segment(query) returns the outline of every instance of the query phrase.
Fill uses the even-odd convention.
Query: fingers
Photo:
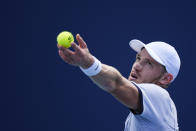
[[[67,63],[73,65],[77,65],[77,64],[79,61],[79,56],[81,56],[81,49],[77,44],[73,42],[72,44],[71,42],[71,47],[75,50],[73,51],[67,48],[60,46],[57,44],[57,46],[59,49],[59,54],[62,59]]]
[[[80,47],[83,48],[87,48],[87,44],[85,42],[79,34],[78,35],[77,33],[76,38],[78,42]]]
[[[80,52],[81,49],[80,48],[77,44],[73,42],[71,45],[71,46],[76,52]]]
[[[59,50],[59,54],[62,59],[66,62],[70,64],[71,64],[72,60],[71,58],[66,56],[62,50]]]
[[[71,42],[71,48],[72,46],[73,50],[71,50],[62,46],[61,47],[58,43],[57,46],[59,50],[59,54],[60,56],[66,63],[77,66],[80,65],[81,61],[82,58],[88,53],[89,53],[87,46],[85,42],[79,34],[78,35],[77,33],[76,38],[79,44],[78,46],[77,44],[73,42],[72,44]]]
[[[69,55],[73,55],[75,53],[69,49],[62,46],[59,46],[57,43],[57,48],[58,46],[59,50],[63,51],[64,54]]]

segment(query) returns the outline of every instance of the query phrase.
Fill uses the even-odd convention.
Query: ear
[[[168,85],[170,82],[171,84],[171,82],[173,79],[173,75],[169,73],[166,72],[166,74],[165,72],[159,81],[160,84],[163,85]]]

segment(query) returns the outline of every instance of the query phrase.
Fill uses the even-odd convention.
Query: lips
[[[132,77],[136,79],[137,79],[137,75],[135,74],[131,74],[131,78]]]
[[[131,75],[130,79],[132,80],[136,80],[138,77],[138,76],[135,72],[131,72],[130,77]]]

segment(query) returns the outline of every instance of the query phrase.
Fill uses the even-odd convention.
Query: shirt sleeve
[[[173,129],[178,129],[177,114],[176,108],[175,105],[166,89],[163,88],[157,85],[148,83],[143,84],[139,84],[133,83],[137,88],[139,92],[139,101],[141,106],[140,107],[138,110],[134,110],[130,109],[133,114],[139,119],[141,119],[145,121],[148,121],[155,124],[155,125],[159,125],[164,124]]]
[[[139,108],[136,110],[130,108],[131,112],[136,115],[140,115],[143,111],[143,97],[141,89],[134,83],[132,81],[132,85],[133,83],[138,90],[139,94]]]
[[[163,114],[167,113],[166,112],[170,107],[170,97],[167,91],[161,87],[157,85],[153,84],[137,84],[138,88],[141,90],[142,98],[141,102],[142,104],[143,109],[141,113],[140,114],[141,116],[146,118],[149,119],[154,120],[158,119],[157,120],[161,118]]]

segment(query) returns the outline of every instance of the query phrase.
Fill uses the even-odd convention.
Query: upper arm
[[[115,90],[114,90],[111,92],[110,93],[118,100],[123,104],[129,108],[133,109],[134,110],[140,109],[139,108],[141,104],[140,103],[139,91],[137,87],[128,80],[122,76],[117,80],[116,85]]]

